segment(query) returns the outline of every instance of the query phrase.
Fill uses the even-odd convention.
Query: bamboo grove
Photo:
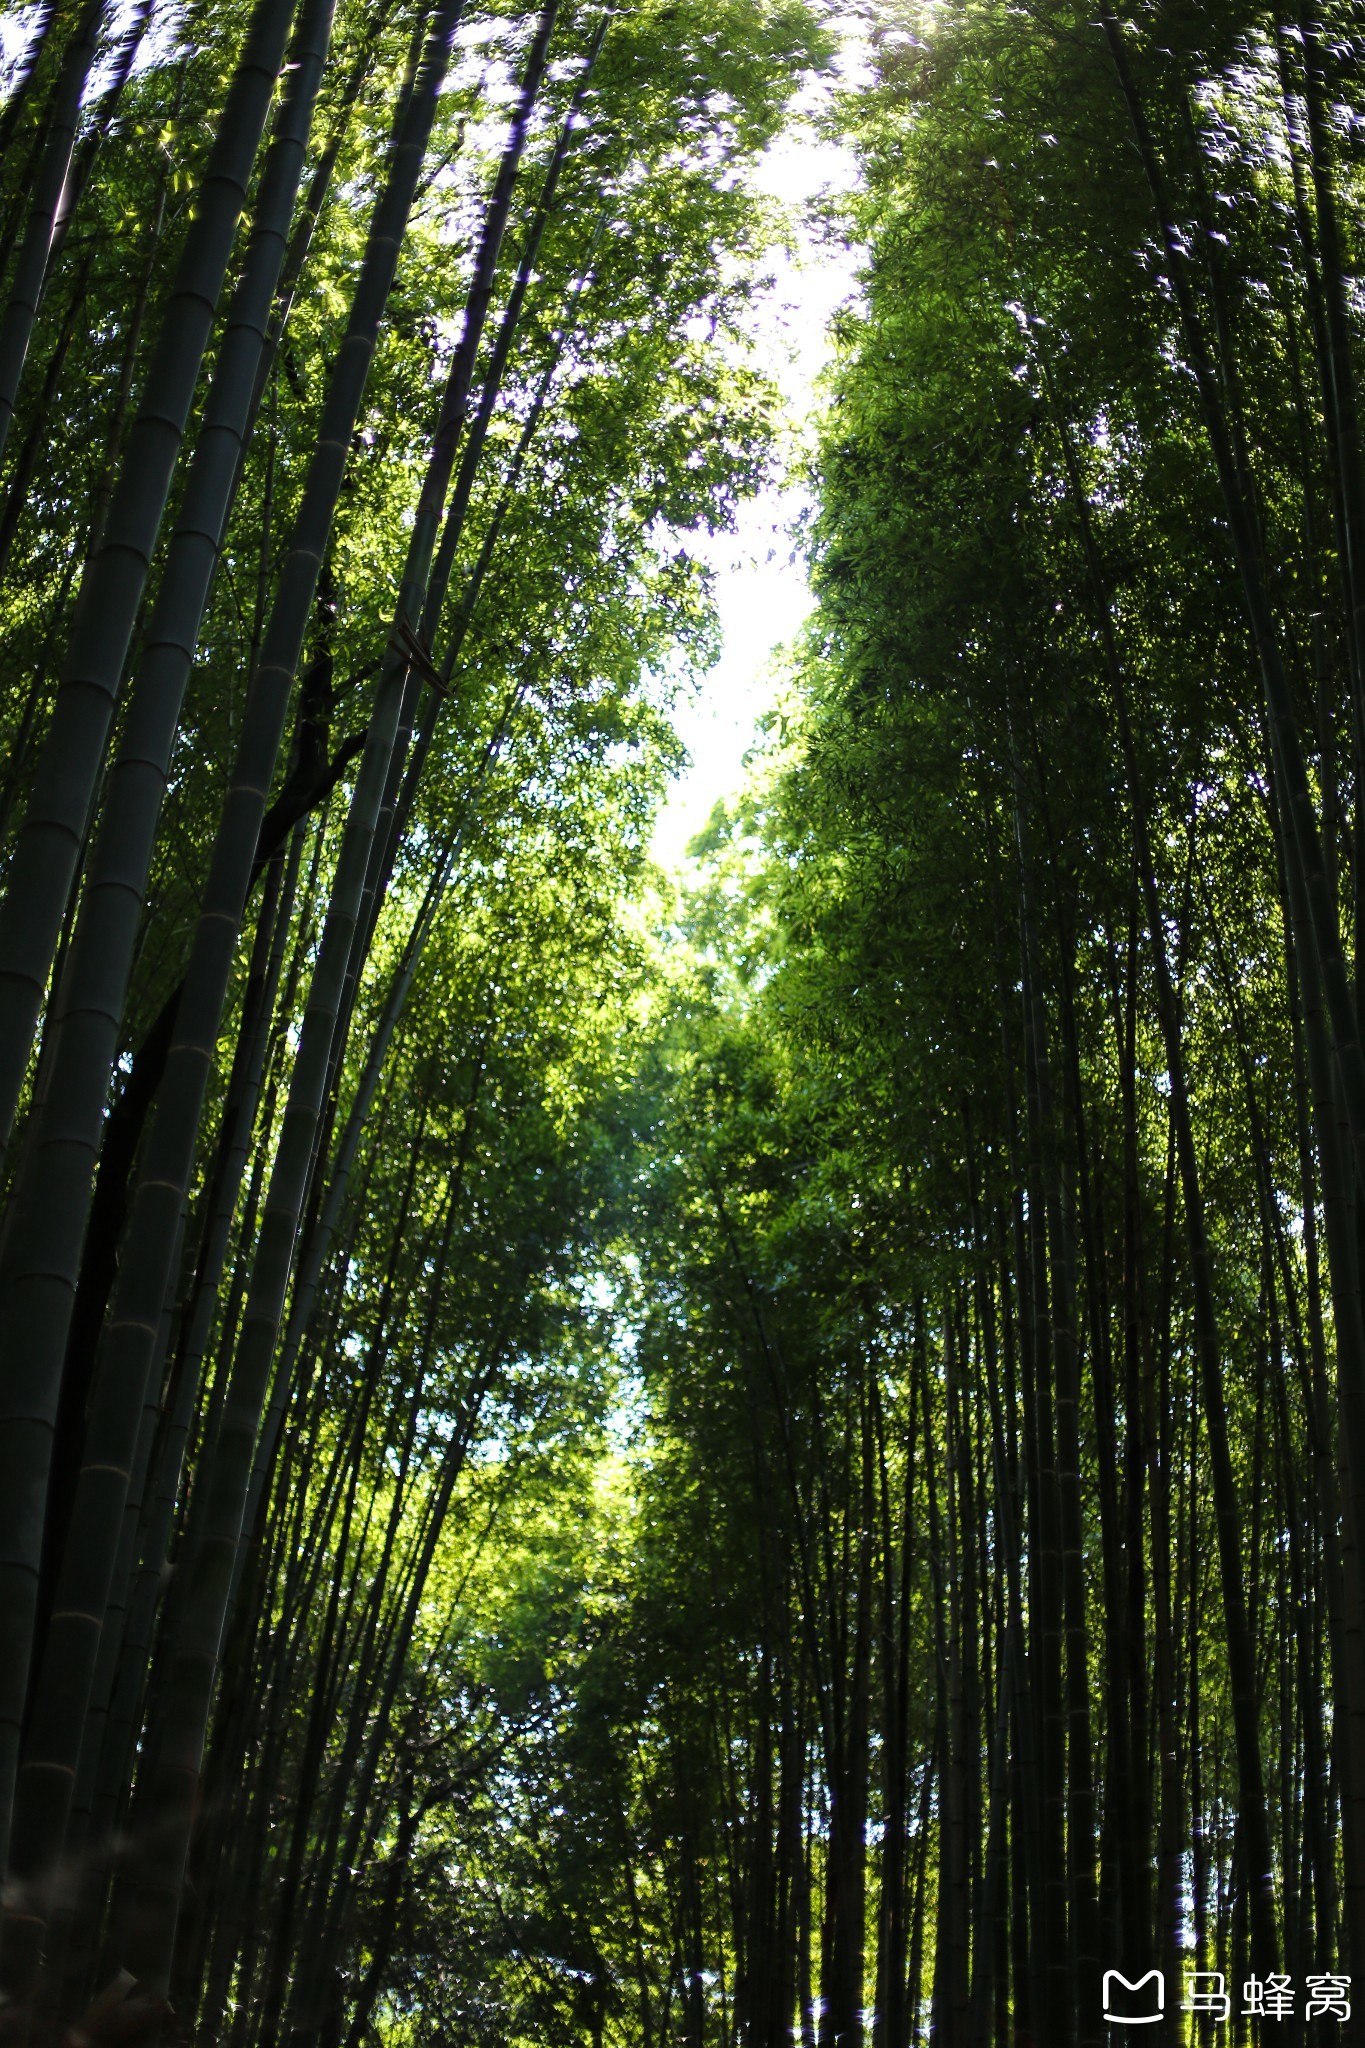
[[[721,520],[766,459],[772,392],[741,341],[767,224],[744,173],[825,41],[798,6],[489,8],[459,0],[271,0],[183,7],[57,0],[5,17],[12,58],[3,113],[5,740],[0,1143],[5,1152],[0,1460],[0,1947],[6,2029],[26,2040],[76,2021],[119,2038],[192,2024],[205,2039],[362,2034],[389,1979],[411,1836],[435,1798],[419,1761],[439,1746],[452,1789],[489,1768],[457,1708],[459,1576],[445,1532],[485,1524],[605,1397],[585,1359],[590,1214],[575,1123],[600,1081],[637,942],[621,917],[674,744],[662,713],[669,686],[708,645],[705,575],[678,537]]]
[[[1163,1973],[1154,2044],[1351,2041],[1365,1990],[1365,1173],[1365,470],[1358,394],[1365,183],[1361,24],[1354,9],[885,0],[853,16],[778,0],[41,0],[5,15],[0,148],[0,2040],[332,2048],[445,2042],[639,2048],[1094,2048],[1132,2035],[1103,2021],[1103,1972]],[[743,794],[714,812],[685,888],[650,866],[651,824],[679,755],[669,705],[716,650],[703,548],[778,461],[779,397],[761,346],[766,267],[783,224],[756,171],[807,84],[859,169],[824,228],[862,254],[804,457],[813,596]]]
[[[662,1439],[730,1534],[701,1537],[727,1580],[749,1532],[748,1576],[712,1687],[714,1776],[740,1751],[747,1777],[730,1819],[732,1992],[739,2030],[823,2041],[1102,2042],[1104,1972],[1163,1972],[1168,2001],[1151,2039],[1347,2039],[1361,1982],[1359,1412],[1361,826],[1358,21],[1346,13],[1157,8],[1134,19],[985,6],[878,18],[872,78],[846,114],[865,176],[851,219],[869,251],[864,300],[840,321],[808,534],[819,604],[751,797],[713,822],[714,882],[684,919],[692,948],[654,1058],[644,1324]]]

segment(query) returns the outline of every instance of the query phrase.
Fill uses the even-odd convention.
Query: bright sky
[[[802,563],[794,557],[791,529],[808,499],[802,488],[768,488],[742,506],[737,532],[708,542],[704,551],[716,572],[716,592],[724,649],[697,697],[676,706],[674,720],[692,761],[674,784],[658,819],[653,842],[654,858],[667,868],[686,867],[686,842],[704,826],[717,799],[734,794],[743,782],[743,756],[755,738],[756,720],[773,704],[779,685],[773,653],[792,636],[812,605]],[[850,189],[856,177],[851,151],[818,138],[799,116],[767,154],[757,182],[798,210],[794,255],[774,252],[775,287],[762,319],[770,369],[782,386],[789,420],[799,433],[812,413],[815,381],[828,358],[827,328],[832,312],[854,291],[857,254],[819,243],[802,221],[800,210],[823,193]]]

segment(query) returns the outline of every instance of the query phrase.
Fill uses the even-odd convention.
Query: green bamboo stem
[[[83,93],[95,58],[107,0],[89,0],[64,58],[34,184],[27,226],[21,243],[8,301],[0,321],[0,455],[8,439],[49,262],[55,224],[71,164]]]
[[[219,125],[147,372],[144,400],[130,432],[103,539],[84,574],[53,712],[0,908],[0,1160],[9,1139],[29,1062],[32,1033],[43,1002],[104,759],[133,627],[141,603],[234,241],[281,68],[293,15],[293,0],[259,0]],[[8,1808],[5,1767],[0,1759],[0,1811]]]
[[[148,396],[133,428],[106,536],[84,579],[58,697],[0,912],[0,1143],[7,1136],[28,1059],[28,1041],[57,943],[113,710],[114,696],[243,202],[283,55],[293,8],[283,0],[260,0],[203,182],[193,230],[187,238],[148,379]],[[0,1308],[0,1345],[9,1364],[0,1409],[0,1851],[6,1863],[23,1702],[33,1650],[34,1599],[59,1366],[50,1340],[64,1281],[45,1282],[43,1230],[53,1216],[28,1210],[10,1247],[14,1272],[28,1270],[32,1284],[7,1294]],[[55,1214],[61,1214],[72,1167],[79,1181],[81,1162],[52,1161]]]
[[[322,423],[244,721],[233,786],[227,799],[157,1115],[148,1143],[149,1161],[135,1203],[130,1255],[122,1271],[111,1334],[133,1346],[146,1340],[140,1301],[162,1300],[169,1277],[156,1224],[145,1221],[182,1202],[192,1166],[201,1107],[263,811],[341,479],[425,150],[460,0],[443,0],[431,17],[418,82],[401,109],[387,185],[375,214],[345,340],[337,356]],[[244,1428],[244,1404],[258,1414],[259,1402],[229,1388],[215,1465],[204,1486],[204,1527],[212,1532],[195,1550],[184,1655],[172,1658],[164,1696],[169,1734],[146,1798],[158,1816],[157,1864],[121,1886],[124,1938],[143,1978],[163,1986],[167,1983],[195,1783],[244,1493],[230,1506],[232,1460],[223,1454]],[[249,1297],[242,1341],[248,1343],[253,1311]],[[267,1197],[265,1232],[269,1233],[271,1197]]]

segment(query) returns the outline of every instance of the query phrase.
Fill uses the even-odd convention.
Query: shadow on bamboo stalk
[[[119,1951],[126,1945],[127,1925],[108,1928],[102,1941],[98,1928],[79,1928],[88,1866],[105,1868],[155,1860],[162,1833],[171,1847],[173,1829],[152,1829],[137,1837],[125,1829],[110,1844],[88,1845],[83,1854],[67,1856],[22,1890],[10,1883],[6,1899],[10,1926],[22,1924],[26,1907],[46,1937],[41,1969],[35,1974],[31,1996],[0,2003],[0,2048],[188,2048],[193,2028],[179,2020],[171,2001],[125,1966]],[[73,1954],[83,1933],[85,1955],[100,1958],[98,1973],[73,1964]],[[211,1800],[199,1808],[200,1826],[213,1808]],[[91,1982],[102,1987],[88,1996]]]
[[[45,2044],[49,2037],[62,2048],[141,2048],[165,2037],[164,2029],[173,2016],[167,2002],[140,1988],[130,1973],[121,1969],[72,2024],[48,2028],[32,2002],[0,2012],[0,2043]]]

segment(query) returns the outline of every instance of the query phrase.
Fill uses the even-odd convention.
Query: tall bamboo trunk
[[[133,425],[112,497],[105,537],[84,575],[52,717],[0,907],[0,1156],[7,1145],[29,1061],[31,1037],[46,991],[62,921],[88,827],[127,655],[238,227],[282,64],[294,11],[292,0],[259,0],[215,137],[147,370],[146,396]]]
[[[179,708],[246,430],[249,400],[282,259],[330,30],[333,0],[314,0],[303,18],[285,117],[265,164],[256,229],[234,301],[155,616],[148,655],[152,666],[170,641],[170,676],[153,674],[135,700],[91,860],[82,915],[58,996],[52,1079],[27,1179],[17,1190],[42,1238],[46,1285],[64,1263],[70,1282],[61,1313],[42,1318],[55,1373],[60,1372],[83,1237],[76,1161],[84,1157],[87,1201],[152,849]],[[14,1880],[40,1898],[44,1868],[59,1859],[119,1530],[147,1392],[145,1348],[124,1378],[113,1355],[96,1381],[69,1530],[49,1537],[63,1552],[61,1575],[41,1659],[15,1814],[11,1869]],[[37,1962],[40,1912],[26,1920],[26,1965],[14,1950],[17,1928],[5,1936],[7,1987],[20,1997]],[[182,603],[174,629],[168,615]]]
[[[0,321],[0,454],[5,447],[15,412],[21,380],[49,266],[55,223],[70,169],[84,90],[95,60],[107,0],[89,0],[65,52],[31,192],[28,221],[11,281],[8,301]]]
[[[61,684],[0,911],[0,1149],[7,1138],[30,1055],[30,1041],[65,914],[113,713],[114,699],[243,202],[283,57],[293,8],[282,0],[260,0],[206,171],[193,231],[186,241],[148,374],[149,397],[132,429],[106,537],[82,584]],[[0,1415],[0,1866],[7,1864],[21,1721],[33,1650],[33,1621],[48,1469],[61,1363],[57,1332],[69,1313],[70,1274],[60,1269],[49,1278],[45,1233],[58,1217],[82,1218],[82,1160],[59,1147],[51,1161],[53,1201],[25,1211],[11,1241],[0,1308],[0,1350],[7,1361]],[[98,1121],[103,1097],[102,1083],[88,1112]]]

